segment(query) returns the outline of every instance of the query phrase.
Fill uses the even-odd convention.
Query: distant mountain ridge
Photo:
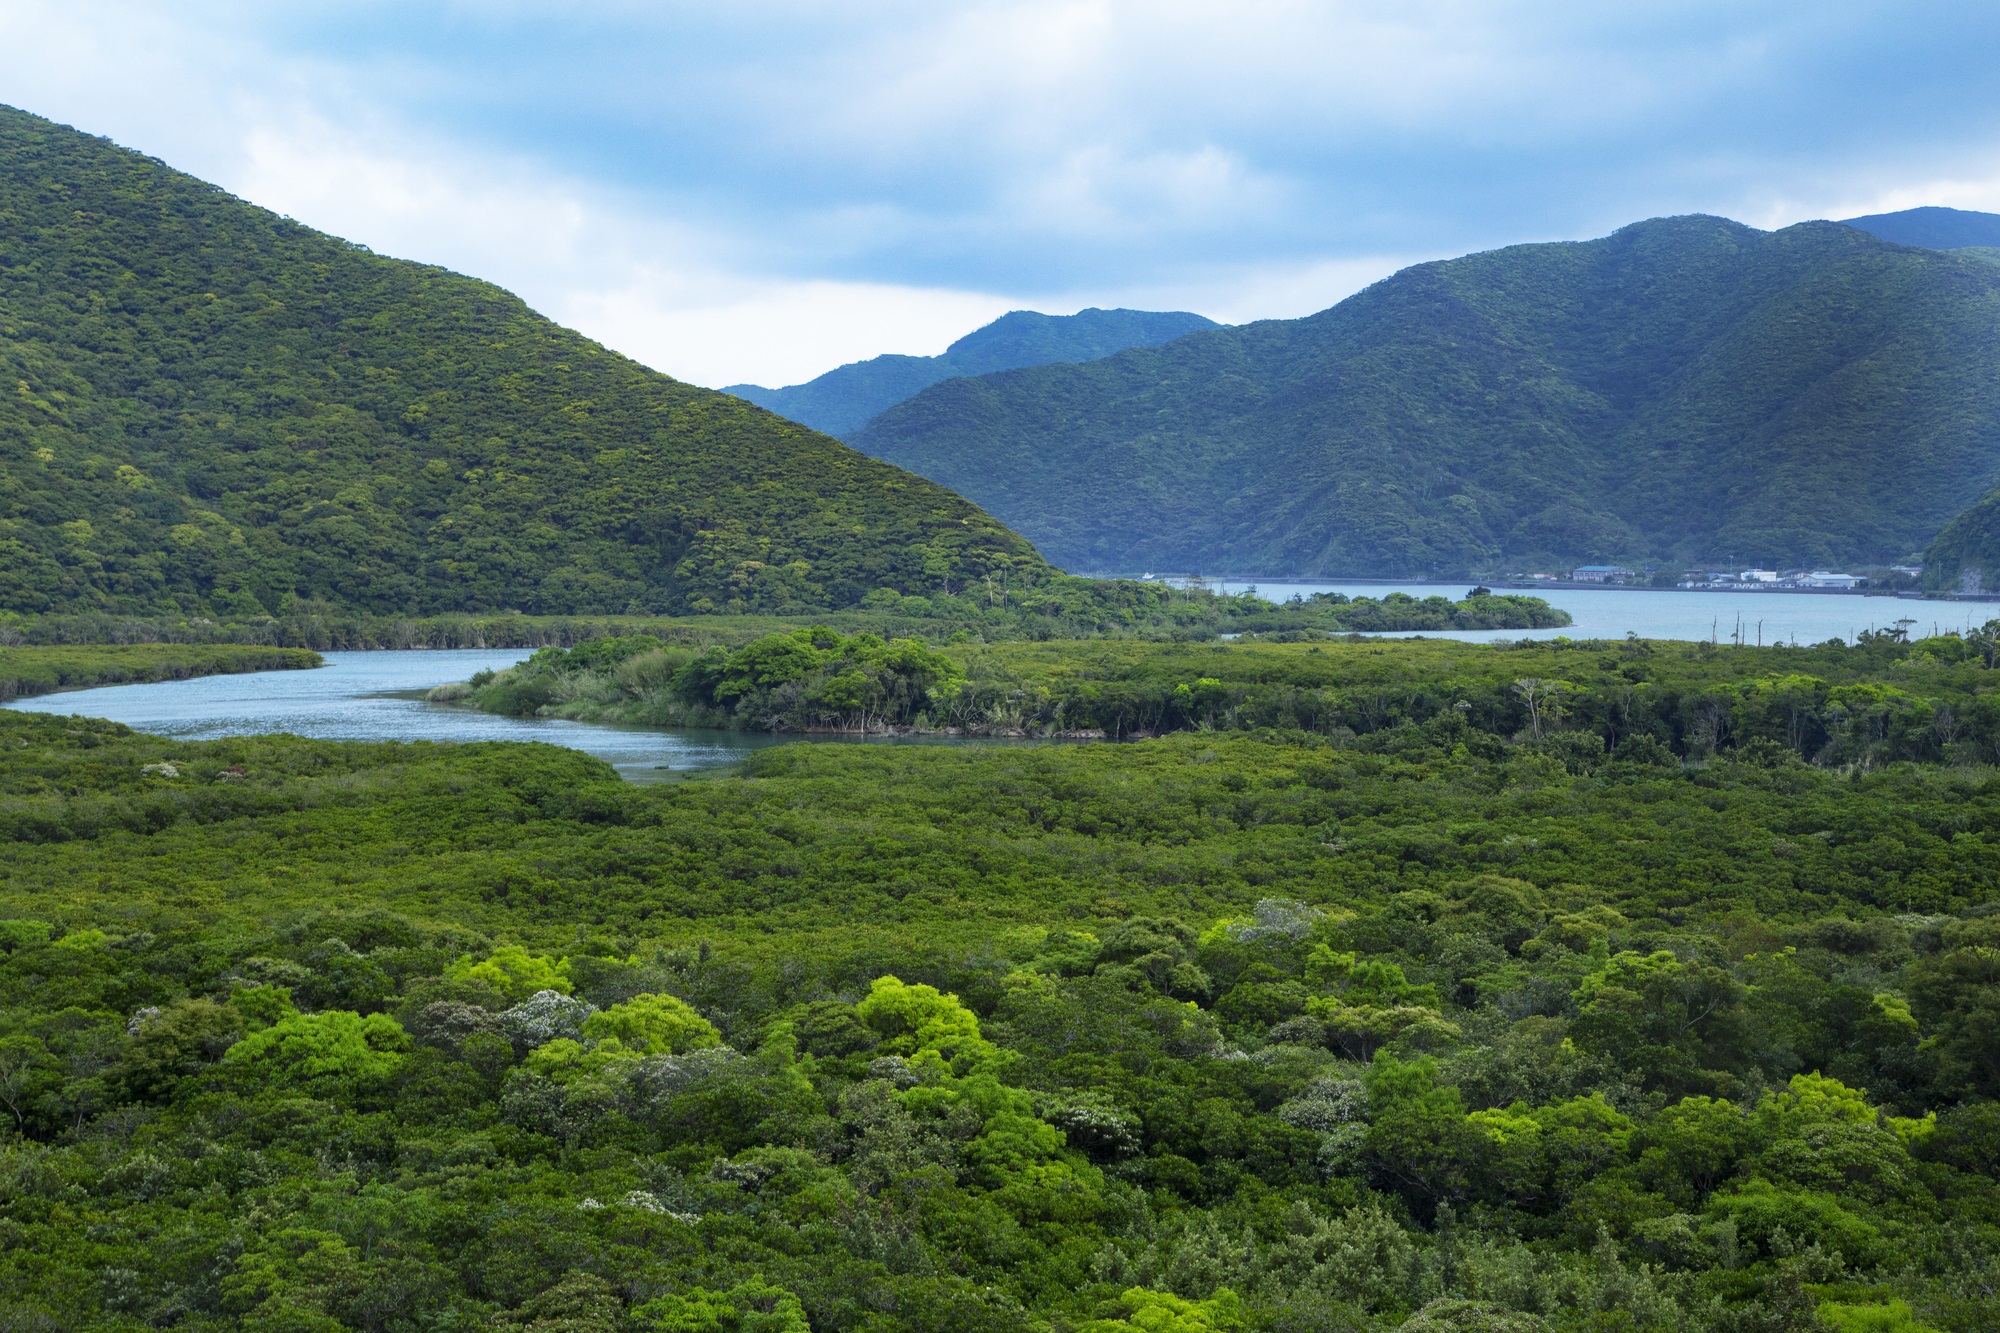
[[[1595,242],[1526,245],[1411,267],[1316,315],[1208,331],[1081,365],[1049,366],[944,382],[889,410],[851,439],[860,448],[966,493],[1073,570],[1401,576],[1610,560],[1669,564],[1727,558],[1827,566],[1904,558],[2000,476],[2000,264],[1889,243],[1851,226],[1816,221],[1768,233],[1717,217],[1643,221]]]
[[[375,614],[804,611],[849,605],[882,586],[914,593],[1003,572],[1032,576],[1048,568],[1026,542],[953,493],[730,397],[658,374],[547,320],[502,289],[434,267],[385,258],[257,208],[139,154],[8,107],[0,114],[0,486],[0,612],[112,612],[248,618],[307,601]]]
[[[1843,219],[1843,224],[1899,244],[1947,250],[1975,247],[2000,247],[2000,215],[1938,206],[1924,206],[1896,212]]]
[[[1092,360],[1135,347],[1156,346],[1195,331],[1220,327],[1214,321],[1193,313],[1088,308],[1069,316],[1052,316],[1031,311],[1013,311],[955,341],[939,356],[884,355],[840,367],[803,384],[774,389],[748,384],[730,385],[721,390],[840,438],[857,430],[882,411],[943,380],[1039,365]]]

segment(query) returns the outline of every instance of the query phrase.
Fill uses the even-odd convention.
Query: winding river
[[[475,741],[524,740],[565,745],[604,758],[629,781],[658,781],[730,768],[759,748],[791,742],[889,744],[966,743],[936,739],[777,736],[724,730],[662,729],[496,716],[424,700],[431,686],[511,665],[528,655],[528,649],[328,652],[326,667],[107,687],[15,700],[6,707],[111,719],[147,732],[189,740],[278,731],[326,739]],[[1475,641],[1531,637],[1622,638],[1629,630],[1645,637],[1729,641],[1740,629],[1743,643],[1820,642],[1909,619],[1916,635],[1983,624],[2000,607],[1816,594],[1552,589],[1541,595],[1571,613],[1576,624],[1560,630],[1459,632],[1441,635]],[[1470,585],[1402,585],[1265,581],[1258,590],[1274,600],[1324,590],[1378,598],[1390,591],[1461,597]]]

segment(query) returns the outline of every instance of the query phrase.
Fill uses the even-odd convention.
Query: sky
[[[787,384],[880,352],[928,354],[1010,308],[1067,313],[1088,305],[1193,310],[1229,323],[1309,314],[1410,263],[1520,242],[1592,238],[1647,216],[1708,211],[1763,227],[1931,204],[2000,211],[2000,4],[1855,0],[1317,0],[1021,0],[444,3],[298,0],[0,0],[0,100],[115,140],[320,230],[500,283],[552,317],[660,370],[698,384]]]

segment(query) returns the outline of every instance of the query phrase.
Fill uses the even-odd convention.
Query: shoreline
[[[1268,586],[1317,586],[1346,585],[1372,587],[1438,587],[1485,586],[1497,592],[1576,591],[1607,591],[1661,593],[1727,593],[1749,595],[1785,594],[1971,603],[2000,601],[2000,593],[1965,593],[1916,590],[1877,590],[1865,589],[1730,587],[1661,587],[1642,584],[1563,580],[1512,582],[1463,578],[1443,579],[1424,577],[1396,578],[1328,576],[1318,577],[1261,577],[1219,575],[1202,577],[1207,585],[1243,585],[1261,590]]]

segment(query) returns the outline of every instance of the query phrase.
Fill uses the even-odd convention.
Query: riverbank
[[[805,626],[828,626],[845,633],[946,642],[1140,637],[1197,641],[1232,633],[1522,629],[1561,628],[1569,617],[1534,597],[1486,596],[1458,601],[1434,597],[1307,599],[1304,605],[1278,605],[1260,598],[1172,588],[1164,584],[1127,581],[1089,587],[1070,602],[1022,600],[1020,594],[903,597],[881,589],[846,610],[756,615],[616,615],[528,616],[506,611],[421,617],[373,616],[309,606],[240,621],[91,614],[26,618],[0,614],[0,641],[34,646],[156,643],[260,645],[330,651],[431,649],[446,650],[567,647],[596,639],[644,634],[669,645],[730,648]]]
[[[123,644],[119,645],[0,646],[0,702],[62,691],[263,671],[311,669],[324,665],[319,653],[307,649],[250,645]]]
[[[1578,580],[1525,580],[1417,577],[1399,578],[1331,577],[1322,578],[1230,576],[1204,577],[1205,586],[1229,596],[1228,589],[1289,590],[1332,587],[1397,589],[1469,587],[1475,584],[1510,593],[1537,593],[1551,591],[1589,591],[1699,594],[1713,592],[1770,594],[1779,593],[1819,596],[1896,598],[1905,600],[1986,602],[2000,601],[2000,593],[1970,593],[1908,589],[1782,587],[1750,584],[1733,587],[1690,587]]]

